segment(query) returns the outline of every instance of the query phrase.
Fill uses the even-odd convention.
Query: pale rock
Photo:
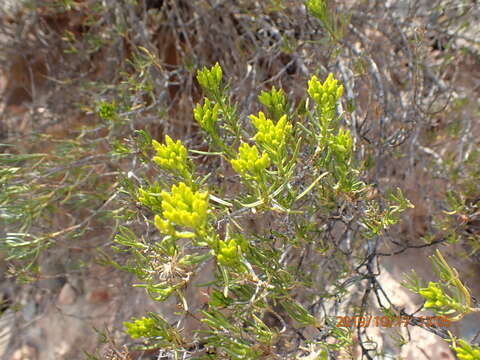
[[[0,359],[3,359],[6,352],[8,348],[9,343],[11,339],[13,329],[15,320],[15,313],[10,309],[5,310],[0,316]]]
[[[10,359],[13,360],[37,360],[38,358],[38,352],[36,348],[30,345],[25,344],[21,347],[15,351]]]
[[[68,283],[65,283],[60,292],[58,296],[58,304],[63,305],[71,305],[75,303],[76,299],[76,292],[74,288],[67,282]]]
[[[401,347],[400,358],[408,360],[415,360],[419,359],[419,353],[423,354],[424,358],[428,359],[443,360],[454,360],[456,359],[449,347],[447,342],[441,339],[437,336],[418,327],[410,327],[410,334],[412,339],[413,340]]]

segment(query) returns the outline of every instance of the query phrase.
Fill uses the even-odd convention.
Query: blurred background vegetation
[[[150,139],[163,139],[165,134],[183,140],[188,147],[207,151],[208,145],[193,118],[193,107],[203,96],[195,77],[197,69],[220,63],[242,120],[259,109],[257,99],[260,89],[282,88],[288,97],[292,113],[305,111],[305,87],[312,74],[323,78],[332,71],[346,89],[341,107],[354,140],[355,154],[365,170],[363,178],[373,185],[369,196],[374,199],[388,188],[400,187],[416,208],[405,212],[402,223],[385,235],[384,246],[375,255],[382,262],[389,255],[384,268],[393,271],[397,263],[410,262],[401,255],[426,257],[437,247],[450,244],[449,255],[464,276],[474,280],[480,270],[480,161],[479,157],[480,27],[480,6],[476,0],[349,0],[341,1],[245,0],[28,0],[3,2],[0,19],[0,251],[0,329],[0,357],[7,359],[84,359],[83,351],[94,352],[100,342],[92,327],[111,330],[108,347],[120,359],[122,346],[131,342],[121,331],[122,320],[156,307],[138,291],[131,288],[133,278],[112,268],[106,260],[125,260],[110,248],[121,224],[147,236],[156,229],[144,227],[144,214],[129,200],[134,189],[152,178]],[[225,170],[226,164],[200,156],[205,172],[224,173],[224,186],[235,183],[234,175]],[[251,231],[262,231],[270,225],[251,219]],[[159,357],[154,351],[129,355],[135,358]],[[314,350],[303,349],[296,355],[314,358]],[[468,282],[474,295],[480,296],[474,282]],[[478,341],[478,333],[469,331],[469,340]],[[346,255],[341,261],[354,261]]]

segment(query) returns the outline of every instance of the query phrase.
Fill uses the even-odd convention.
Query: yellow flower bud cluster
[[[265,153],[261,156],[259,156],[258,148],[254,145],[250,147],[247,143],[243,143],[239,148],[239,155],[238,159],[231,160],[231,164],[234,170],[238,173],[243,177],[250,175],[258,178],[261,174],[270,164],[270,160],[269,155]]]
[[[287,116],[283,115],[275,125],[271,119],[267,119],[263,112],[259,112],[259,116],[250,115],[250,119],[258,131],[254,138],[255,141],[266,148],[271,152],[280,153],[285,145],[286,138],[288,137],[292,129],[292,125],[287,120]]]
[[[480,348],[476,346],[472,346],[464,340],[460,339],[458,341],[458,346],[453,347],[453,348],[457,354],[457,358],[460,360],[480,360]]]
[[[161,233],[167,235],[174,235],[175,233],[175,229],[172,223],[167,220],[163,219],[161,216],[155,214],[154,223],[156,227],[160,232]]]
[[[184,177],[188,177],[189,173],[187,163],[187,150],[180,140],[177,140],[175,143],[167,134],[165,137],[165,144],[161,144],[155,140],[152,141],[152,144],[157,153],[153,158],[153,161],[162,168],[179,174]]]
[[[215,104],[213,107],[209,99],[205,97],[203,108],[199,103],[194,110],[194,117],[202,129],[212,135],[216,133],[215,125],[218,119],[219,104]]]
[[[238,249],[237,243],[233,239],[228,242],[228,243],[223,241],[219,241],[219,253],[217,254],[217,258],[218,262],[224,265],[231,265],[238,261],[239,254]]]
[[[132,318],[133,322],[124,322],[124,326],[126,327],[126,332],[134,339],[142,337],[152,337],[160,335],[160,331],[156,327],[156,323],[154,319],[145,317],[143,317],[139,319],[133,319]]]
[[[155,224],[160,231],[165,234],[171,234],[174,230],[173,225],[185,227],[195,230],[201,230],[207,223],[208,199],[208,192],[194,192],[193,189],[182,182],[177,185],[173,185],[171,189],[171,194],[163,190],[161,194],[162,202],[161,204],[163,220],[158,214],[155,218]]]
[[[261,103],[266,107],[271,114],[274,114],[275,118],[277,119],[286,113],[287,109],[287,104],[285,96],[282,89],[277,90],[273,86],[270,92],[262,91],[258,98]]]
[[[429,282],[428,288],[419,289],[419,294],[423,296],[426,300],[424,307],[426,309],[431,309],[443,314],[453,313],[458,306],[456,302],[446,294],[438,284],[434,282]]]
[[[218,63],[210,69],[204,67],[202,70],[198,71],[197,79],[200,85],[205,89],[209,90],[213,92],[218,90],[221,83],[222,77],[222,70]]]
[[[332,146],[335,150],[337,155],[341,156],[344,160],[350,157],[352,149],[352,139],[350,135],[350,131],[348,130],[339,129],[337,136],[334,137],[332,141]]]
[[[248,246],[248,242],[245,238],[239,235],[227,241],[219,241],[218,245],[219,245],[217,254],[216,254],[218,262],[224,265],[232,265],[237,264],[242,253],[245,252]]]
[[[117,110],[116,106],[114,102],[113,103],[101,102],[99,108],[98,113],[101,118],[107,120],[114,120],[117,115]]]
[[[309,80],[308,85],[308,93],[311,98],[320,106],[322,113],[329,118],[331,118],[334,116],[335,106],[336,102],[340,99],[342,95],[344,90],[343,85],[338,85],[338,80],[334,79],[333,74],[330,73],[327,78],[323,84],[314,76]]]

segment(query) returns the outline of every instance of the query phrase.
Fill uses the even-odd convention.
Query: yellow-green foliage
[[[218,90],[221,83],[223,73],[221,68],[217,62],[211,69],[205,67],[200,71],[198,72],[197,79],[201,86],[206,89],[214,92]]]
[[[284,94],[282,89],[277,90],[273,86],[270,92],[262,91],[258,98],[261,103],[267,108],[270,114],[274,115],[276,119],[278,119],[287,112],[287,102]]]
[[[199,104],[195,107],[194,112],[194,117],[195,119],[203,130],[212,135],[216,135],[215,125],[218,119],[218,113],[220,107],[218,103],[212,106],[212,104],[208,98],[205,98],[203,107]]]
[[[330,75],[323,84],[313,76],[309,82],[308,93],[316,104],[312,107],[306,106],[307,116],[289,112],[283,91],[274,88],[269,92],[263,92],[259,98],[268,111],[249,116],[256,133],[250,134],[247,127],[241,128],[242,122],[225,89],[221,86],[222,72],[217,63],[213,68],[200,70],[197,77],[208,96],[194,111],[194,117],[202,129],[209,134],[206,139],[215,152],[193,150],[189,152],[218,157],[229,162],[236,173],[240,174],[240,191],[226,192],[219,184],[227,175],[208,170],[208,174],[195,173],[184,145],[167,137],[163,145],[152,141],[157,153],[153,160],[164,170],[183,177],[183,183],[171,176],[138,191],[138,200],[151,211],[160,234],[147,251],[126,233],[118,238],[118,243],[133,247],[139,265],[135,269],[149,294],[159,302],[175,294],[179,299],[179,309],[185,313],[195,311],[185,290],[192,278],[208,264],[216,266],[212,279],[208,284],[210,297],[207,306],[194,314],[208,327],[208,331],[197,333],[219,357],[237,359],[263,359],[267,355],[258,344],[275,349],[278,330],[263,323],[262,316],[270,311],[270,304],[279,304],[282,319],[292,319],[297,326],[319,326],[319,321],[306,304],[300,303],[294,296],[301,290],[308,292],[312,285],[310,279],[317,276],[314,267],[305,274],[293,270],[284,255],[290,250],[326,241],[319,229],[323,217],[328,218],[347,202],[351,218],[355,218],[355,241],[368,242],[374,237],[379,237],[392,225],[399,221],[399,214],[411,205],[401,192],[384,199],[386,209],[382,210],[375,201],[359,198],[368,188],[361,178],[352,154],[354,150],[350,131],[341,128],[341,117],[336,121],[338,103],[344,88]],[[250,235],[237,219],[247,213],[268,215],[280,220],[269,228]],[[149,321],[137,322],[126,326],[133,337],[148,333]],[[349,337],[335,329],[337,344],[318,344],[329,349],[349,343]],[[166,349],[175,333],[169,328],[154,341],[162,340]],[[176,344],[177,354],[184,352],[183,341]],[[209,192],[204,191],[207,182],[211,182]],[[439,297],[430,299],[438,304]],[[359,250],[364,248],[360,243],[356,245]]]
[[[423,296],[426,300],[424,307],[426,309],[433,309],[439,311],[446,311],[446,313],[452,313],[455,311],[454,308],[455,302],[451,298],[446,295],[442,289],[437,283],[433,282],[429,282],[428,288],[419,289],[419,294]]]
[[[226,265],[233,265],[238,263],[242,253],[246,251],[248,246],[248,241],[243,237],[239,235],[234,238],[229,239],[228,241],[224,241],[220,240],[218,243],[218,248],[217,259],[221,264]]]
[[[350,135],[350,130],[347,130],[339,129],[338,133],[334,139],[331,144],[335,149],[337,153],[337,156],[342,158],[343,159],[347,160],[351,157],[350,156],[352,149],[352,139]]]
[[[263,153],[260,157],[257,147],[254,145],[250,146],[246,143],[243,143],[239,148],[239,155],[237,159],[231,160],[231,164],[235,171],[243,177],[251,176],[255,178],[260,178],[265,169],[269,167],[270,163],[270,159],[267,153]]]

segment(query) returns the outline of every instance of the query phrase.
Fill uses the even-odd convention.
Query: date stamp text
[[[395,316],[397,317],[381,316],[366,315],[364,316],[337,316],[337,327],[348,327],[346,328],[355,327],[382,327],[387,328],[398,327],[416,324],[417,325],[423,325],[431,327],[435,326],[437,327],[450,328],[452,321],[446,316],[420,316],[416,317],[408,316]]]

